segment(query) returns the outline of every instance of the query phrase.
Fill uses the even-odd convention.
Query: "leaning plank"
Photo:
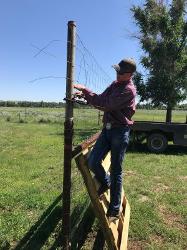
[[[94,207],[95,208],[94,211],[97,217],[98,217],[105,236],[105,238],[108,244],[109,249],[111,250],[118,249],[115,243],[115,239],[113,234],[110,228],[109,228],[105,213],[105,212],[100,201],[99,200],[97,194],[97,190],[94,182],[87,166],[85,156],[80,154],[79,156],[75,158],[75,160],[79,169],[81,172],[84,179],[85,184],[87,188],[89,194]]]
[[[73,158],[77,156],[83,152],[81,151],[83,151],[87,149],[89,150],[93,145],[98,138],[101,132],[99,132],[95,134],[88,139],[84,141],[79,145],[75,147],[72,153],[72,156]]]
[[[111,164],[111,156],[110,151],[106,156],[104,160],[102,161],[102,165],[106,172],[109,172]]]
[[[130,206],[127,199],[125,197],[124,195],[124,198],[125,202],[123,204],[127,205],[125,207],[125,209],[123,221],[123,226],[121,238],[120,250],[125,250],[127,249],[128,235],[129,224],[130,216]]]
[[[109,224],[106,214],[110,200],[110,191],[108,190],[104,195],[102,200],[98,199],[97,191],[99,186],[99,184],[90,171],[87,162],[87,158],[92,148],[100,133],[97,133],[88,140],[87,140],[73,150],[73,156],[82,175],[88,192],[92,202],[94,209],[95,214],[98,218],[104,234],[109,250],[127,250],[128,231],[130,214],[130,207],[127,200],[124,195],[124,191],[122,188],[122,199],[120,211],[121,213],[120,219],[113,223],[113,222]],[[109,153],[103,161],[102,164],[106,172],[110,172],[111,157]]]

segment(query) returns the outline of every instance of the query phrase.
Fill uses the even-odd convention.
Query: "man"
[[[113,221],[119,218],[120,214],[121,195],[122,187],[122,163],[127,147],[129,140],[130,126],[134,123],[131,119],[135,111],[135,101],[136,89],[132,81],[133,74],[136,70],[136,65],[133,59],[122,59],[119,64],[113,66],[117,73],[117,80],[112,83],[102,94],[98,95],[94,93],[81,84],[74,84],[74,88],[80,91],[89,104],[93,105],[96,108],[104,111],[103,122],[103,129],[89,157],[88,162],[89,166],[94,173],[96,178],[99,182],[101,184],[98,193],[100,199],[105,191],[106,192],[110,187],[110,202],[107,214],[109,221]],[[101,164],[103,159],[110,150],[111,152],[111,167],[110,176],[107,175]]]

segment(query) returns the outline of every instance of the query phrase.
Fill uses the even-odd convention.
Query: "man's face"
[[[132,73],[128,73],[120,74],[117,72],[117,81],[120,82],[126,81],[130,79],[132,75]]]

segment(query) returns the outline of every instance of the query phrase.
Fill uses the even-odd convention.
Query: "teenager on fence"
[[[102,198],[103,193],[107,191],[110,187],[110,202],[107,215],[110,221],[118,219],[120,215],[120,210],[122,186],[122,164],[129,141],[130,126],[133,124],[132,117],[135,112],[135,101],[136,89],[133,83],[132,78],[133,74],[136,70],[136,65],[133,59],[122,59],[119,64],[113,66],[117,74],[116,80],[101,94],[96,94],[91,91],[81,84],[74,84],[74,88],[80,91],[77,95],[82,95],[87,101],[91,105],[100,110],[104,111],[103,122],[103,129],[89,157],[88,162],[90,168],[94,173],[96,178],[101,185],[98,191],[99,198]],[[101,163],[109,151],[111,151],[111,167],[110,176],[107,175]]]

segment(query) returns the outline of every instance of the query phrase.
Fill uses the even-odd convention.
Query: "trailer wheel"
[[[164,152],[168,145],[168,141],[166,137],[163,134],[159,133],[154,133],[150,135],[149,135],[147,139],[147,144],[148,148],[151,152],[158,153]]]

